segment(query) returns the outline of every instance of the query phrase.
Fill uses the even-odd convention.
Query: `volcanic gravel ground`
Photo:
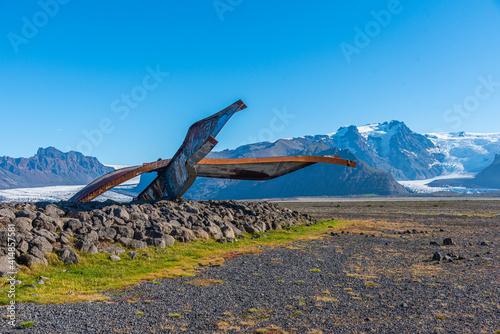
[[[278,333],[282,331],[297,333],[493,333],[500,330],[499,283],[499,218],[494,211],[494,204],[463,203],[435,206],[431,203],[422,208],[403,203],[377,203],[375,208],[366,203],[345,204],[343,211],[333,204],[319,208],[311,204],[284,204],[292,208],[323,217],[333,216],[358,220],[341,230],[335,229],[338,234],[321,240],[296,243],[274,249],[264,249],[261,254],[241,255],[227,260],[222,267],[204,267],[196,277],[160,280],[109,293],[110,301],[56,305],[18,305],[18,322],[32,320],[36,325],[24,331],[30,333],[167,333],[176,332],[199,333]],[[451,261],[428,261],[436,251],[444,256],[449,254]],[[452,209],[453,205],[464,211],[468,204],[470,216],[457,216]],[[0,333],[18,333],[23,331],[11,329],[5,322],[1,324]],[[454,245],[443,246],[444,238],[452,238]]]

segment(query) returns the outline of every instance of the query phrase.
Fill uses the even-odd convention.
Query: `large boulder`
[[[83,252],[89,253],[93,253],[95,254],[97,249],[93,240],[91,240],[86,237],[82,238],[84,239],[78,239],[75,243],[75,248]]]
[[[145,241],[150,245],[157,248],[164,248],[168,245],[167,244],[164,238],[149,238]],[[175,243],[175,240],[174,241]]]
[[[33,232],[37,235],[44,237],[48,241],[51,243],[55,243],[57,239],[58,235],[57,234],[44,229],[40,229],[42,230],[35,230],[31,232]]]
[[[212,226],[208,226],[204,227],[204,230],[209,233],[212,237],[216,239],[220,239],[223,235],[221,229],[216,225],[210,225]]]
[[[80,261],[77,254],[71,249],[66,247],[59,257],[59,259],[63,262],[67,264],[72,264],[80,262]]]
[[[27,241],[26,240],[22,240],[17,244],[16,249],[21,253],[26,253],[28,251],[29,247],[29,245]]]
[[[161,239],[165,240],[166,246],[170,246],[169,247],[174,245],[175,241],[174,237],[173,237],[169,235],[166,235]]]
[[[121,207],[114,209],[113,212],[114,216],[118,218],[125,220],[123,221],[128,221],[130,220],[130,216],[128,212],[123,208],[119,208]]]
[[[53,248],[51,244],[46,238],[41,236],[36,236],[30,243],[31,245],[37,247],[41,252],[46,253],[52,252]]]
[[[194,229],[193,231],[195,235],[198,239],[209,239],[210,237],[210,235],[204,230],[200,228],[196,228],[198,229]]]
[[[195,234],[192,230],[182,227],[178,228],[176,228],[172,233],[171,235],[177,240],[181,242],[186,242],[198,240],[197,239]]]
[[[31,246],[29,249],[29,254],[30,254],[40,259],[45,259],[44,251],[43,253],[39,248],[35,246]]]
[[[62,221],[58,218],[54,218],[46,216],[44,213],[38,212],[37,211],[36,217],[33,221],[32,224],[33,228],[38,229],[45,229],[54,232],[58,229],[62,229],[63,225]]]
[[[59,218],[64,216],[65,215],[65,211],[53,204],[48,204],[45,208],[45,214],[50,217],[55,218]]]
[[[0,277],[8,276],[10,272],[11,273],[14,272],[17,270],[17,266],[14,262],[14,267],[11,267],[11,262],[10,264],[11,258],[7,255],[3,255],[5,256],[0,256]]]
[[[124,253],[125,253],[125,249],[121,248],[123,247],[112,245],[106,245],[108,246],[103,246],[99,251],[100,253],[113,254],[118,255]]]
[[[229,238],[235,238],[235,234],[233,230],[229,226],[225,226],[221,228],[221,232],[222,232],[224,237]]]
[[[21,217],[28,218],[31,220],[35,219],[36,217],[36,213],[32,210],[28,208],[25,208],[17,212],[16,213],[16,217]]]
[[[14,219],[13,223],[15,224],[16,230],[17,231],[28,231],[32,230],[33,226],[32,225],[32,220],[26,217],[18,217]]]
[[[24,254],[20,256],[19,261],[20,264],[25,264],[29,267],[31,268],[32,267],[39,264],[48,265],[48,261],[44,258],[40,258],[30,254]]]
[[[0,209],[0,217],[6,217],[12,220],[14,220],[16,217],[15,213],[10,209],[4,208],[2,209]]]
[[[132,239],[129,247],[133,249],[143,249],[147,248],[147,243],[143,241]]]
[[[82,222],[76,219],[70,219],[66,221],[63,227],[64,230],[70,230],[74,232],[83,226]]]
[[[116,226],[114,227],[117,232],[117,234],[120,234],[122,238],[123,237],[128,238],[133,238],[134,236],[134,231],[132,228],[125,226]]]
[[[106,227],[102,229],[101,228],[98,232],[99,238],[101,240],[111,241],[114,240],[114,239],[117,234],[116,230],[114,228],[110,227]]]

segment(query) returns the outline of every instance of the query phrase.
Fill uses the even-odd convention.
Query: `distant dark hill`
[[[86,184],[92,181],[96,178],[109,172],[115,169],[103,165],[94,157],[85,156],[78,152],[72,151],[64,153],[53,147],[39,148],[35,156],[28,158],[15,158],[4,156],[0,158],[0,189],[20,188],[61,185],[81,185]]]
[[[186,198],[199,200],[204,199],[244,199],[279,198],[305,196],[336,196],[370,194],[388,195],[407,194],[406,189],[398,183],[394,179],[389,173],[374,169],[358,159],[348,150],[343,150],[329,147],[321,141],[313,144],[301,151],[293,153],[300,155],[339,155],[344,159],[359,161],[357,167],[353,168],[335,165],[322,164],[318,163],[298,171],[278,178],[266,181],[245,181],[199,178],[185,195]],[[280,153],[287,153],[285,148]]]
[[[495,158],[492,164],[476,175],[475,179],[475,183],[476,183],[485,187],[494,188],[500,189],[500,154],[496,154]]]

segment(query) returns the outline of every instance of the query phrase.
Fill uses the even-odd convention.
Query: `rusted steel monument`
[[[324,163],[355,167],[357,162],[342,159],[338,156],[293,156],[228,159],[203,159],[213,149],[218,142],[215,138],[233,114],[248,107],[240,100],[215,114],[191,125],[183,143],[172,159],[160,159],[154,162],[141,165],[123,168],[113,171],[97,179],[85,187],[72,197],[69,201],[78,202],[88,202],[116,186],[126,181],[145,173],[158,172],[158,177],[138,195],[137,199],[153,200],[162,198],[171,199],[180,198],[190,187],[198,176],[203,177],[246,180],[269,180],[293,172],[316,163]]]

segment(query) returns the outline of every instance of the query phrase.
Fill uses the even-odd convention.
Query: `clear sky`
[[[54,146],[64,151],[73,149],[97,157],[104,163],[129,165],[170,157],[182,142],[190,124],[219,110],[241,98],[249,107],[234,116],[219,135],[217,149],[233,148],[249,142],[332,132],[345,125],[401,120],[416,132],[454,131],[500,132],[500,1],[488,0],[384,0],[358,1],[344,0],[288,1],[280,0],[114,1],[48,0],[34,1],[0,0],[0,155],[29,157],[40,147]]]

